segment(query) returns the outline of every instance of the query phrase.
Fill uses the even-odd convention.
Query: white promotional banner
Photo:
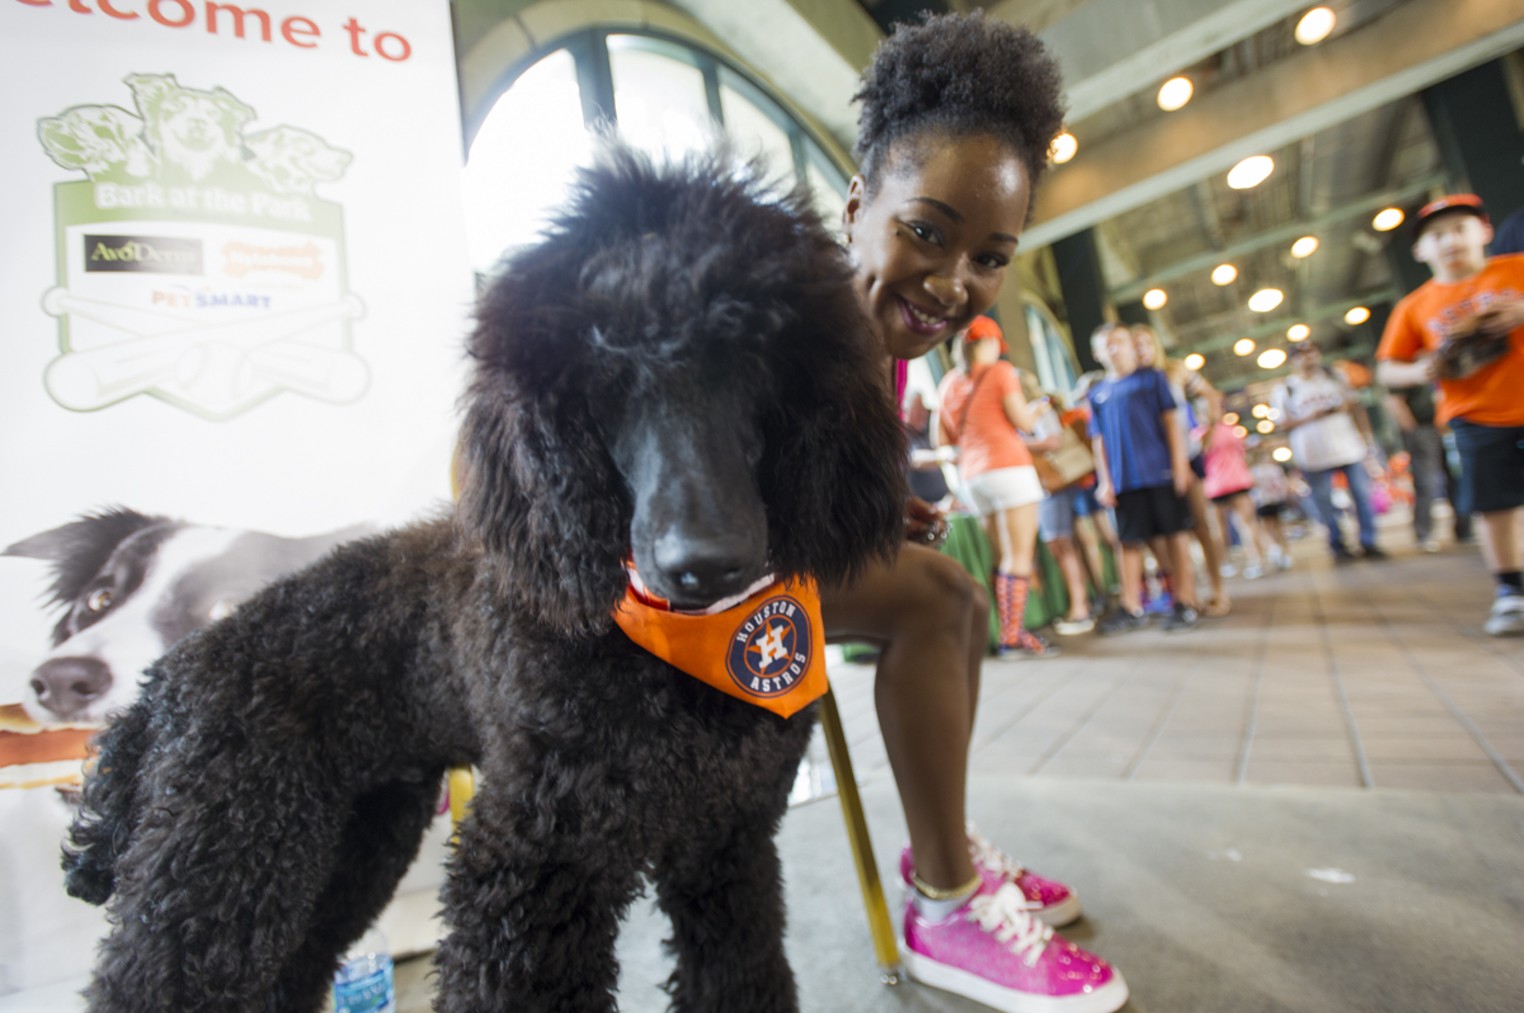
[[[0,904],[0,1010],[43,987],[84,976],[104,923],[99,911],[63,894],[59,852],[86,740],[104,717],[133,699],[143,667],[180,637],[228,613],[270,579],[301,567],[348,535],[425,515],[446,502],[472,293],[460,199],[462,146],[448,0],[0,0],[0,320]]]

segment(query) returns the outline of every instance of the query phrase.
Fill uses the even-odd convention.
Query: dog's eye
[[[212,621],[218,621],[232,614],[236,609],[236,604],[230,601],[221,600],[213,604],[209,611],[209,615]]]
[[[86,601],[87,608],[90,612],[99,613],[110,607],[113,600],[112,592],[108,589],[102,588],[91,593]]]

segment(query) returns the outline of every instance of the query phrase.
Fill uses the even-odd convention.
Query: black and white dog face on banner
[[[297,540],[249,530],[206,527],[113,507],[29,537],[6,548],[3,555],[49,560],[54,570],[49,603],[64,610],[52,633],[53,648],[30,675],[23,706],[37,723],[98,723],[136,698],[142,671],[181,638],[227,615],[261,587],[316,560],[334,546],[363,532],[359,527]]]

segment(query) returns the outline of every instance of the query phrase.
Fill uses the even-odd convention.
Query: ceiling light
[[[1199,353],[1190,353],[1184,358],[1183,363],[1189,370],[1198,371],[1205,365],[1205,357]]]
[[[1291,247],[1290,252],[1294,258],[1303,259],[1309,256],[1319,248],[1320,242],[1316,236],[1308,235],[1298,238]]]
[[[1397,228],[1405,219],[1405,213],[1398,207],[1387,207],[1378,212],[1372,219],[1372,226],[1376,231],[1387,232]]]
[[[1275,427],[1274,423],[1267,419],[1265,419],[1256,424],[1256,430],[1261,434],[1267,435],[1274,431]]]
[[[1298,323],[1293,325],[1287,330],[1286,335],[1289,341],[1297,342],[1305,340],[1310,336],[1310,327],[1304,323]]]
[[[1063,164],[1071,160],[1077,154],[1078,146],[1077,139],[1065,129],[1054,137],[1050,145],[1050,154],[1052,161],[1056,164]]]
[[[1240,420],[1238,413],[1232,412],[1228,412],[1223,417],[1223,422],[1229,426],[1236,425]]]
[[[1210,275],[1211,280],[1215,285],[1224,286],[1233,282],[1238,276],[1237,268],[1232,263],[1223,263],[1214,268]]]
[[[1369,320],[1371,312],[1366,306],[1354,306],[1345,313],[1344,318],[1345,322],[1352,326],[1357,326]]]
[[[1161,288],[1154,288],[1145,292],[1142,298],[1142,302],[1145,308],[1152,310],[1158,310],[1165,306],[1168,301],[1168,294]]]
[[[1239,439],[1243,439],[1248,436],[1248,432],[1247,428],[1241,425],[1238,425],[1234,427],[1233,431]]]
[[[1326,39],[1331,33],[1336,23],[1336,16],[1330,8],[1323,6],[1318,6],[1307,11],[1297,23],[1294,33],[1298,42],[1304,45],[1313,45]]]
[[[1283,446],[1275,449],[1272,453],[1272,458],[1279,463],[1285,463],[1290,461],[1293,455],[1292,451],[1289,447]]]
[[[1165,111],[1175,111],[1181,108],[1189,102],[1193,94],[1193,85],[1189,78],[1184,76],[1176,76],[1164,82],[1158,91],[1157,100],[1159,107]]]
[[[1268,405],[1263,403],[1256,403],[1251,408],[1250,413],[1254,418],[1258,419],[1266,417],[1270,409]]]
[[[1242,160],[1230,170],[1227,176],[1228,187],[1238,190],[1250,189],[1258,185],[1270,176],[1274,169],[1274,160],[1268,155],[1255,155]]]
[[[1271,348],[1261,353],[1256,360],[1258,365],[1264,369],[1274,369],[1279,367],[1287,361],[1287,355],[1284,350],[1277,348]],[[1267,406],[1264,418],[1268,416],[1269,410]]]
[[[1233,349],[1234,353],[1241,357],[1247,356],[1255,350],[1256,344],[1252,338],[1245,337],[1240,339],[1234,344]]]
[[[1284,299],[1284,293],[1278,288],[1265,288],[1255,292],[1248,300],[1248,307],[1251,311],[1259,313],[1266,313],[1278,307]]]

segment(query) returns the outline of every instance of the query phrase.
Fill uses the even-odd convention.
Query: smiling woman
[[[979,312],[993,304],[1016,246],[1030,200],[1030,176],[1015,154],[992,136],[975,136],[935,146],[928,158],[911,168],[901,165],[881,182],[871,200],[863,176],[854,177],[849,193],[845,218],[848,241],[857,255],[859,297],[890,355],[903,360],[917,358],[968,325]]]
[[[1079,900],[1066,886],[1033,874],[969,828],[965,810],[967,762],[987,634],[989,595],[956,560],[911,541],[893,561],[872,567],[851,586],[822,589],[823,618],[828,637],[869,640],[881,649],[874,697],[912,842],[902,855],[901,875],[913,888],[903,923],[907,967],[914,978],[1011,1013],[1041,1010],[1108,1013],[1127,1002],[1127,986],[1110,965],[1053,934],[1046,925],[1067,923],[1080,915]],[[851,182],[844,218],[858,300],[882,348],[883,378],[903,384],[901,366],[964,329],[996,301],[1062,117],[1058,67],[1031,32],[977,14],[932,16],[915,26],[901,25],[876,51],[862,81],[858,152],[862,170]],[[995,584],[1004,632],[1019,627],[1028,586],[1021,573],[1003,571]],[[1023,520],[1016,516],[1010,525],[994,525],[1003,560],[1015,558]],[[937,515],[913,499],[906,510],[912,539]],[[1046,647],[1016,638],[1002,658],[1042,657]],[[1018,393],[1012,395],[1012,424],[1032,424]]]

